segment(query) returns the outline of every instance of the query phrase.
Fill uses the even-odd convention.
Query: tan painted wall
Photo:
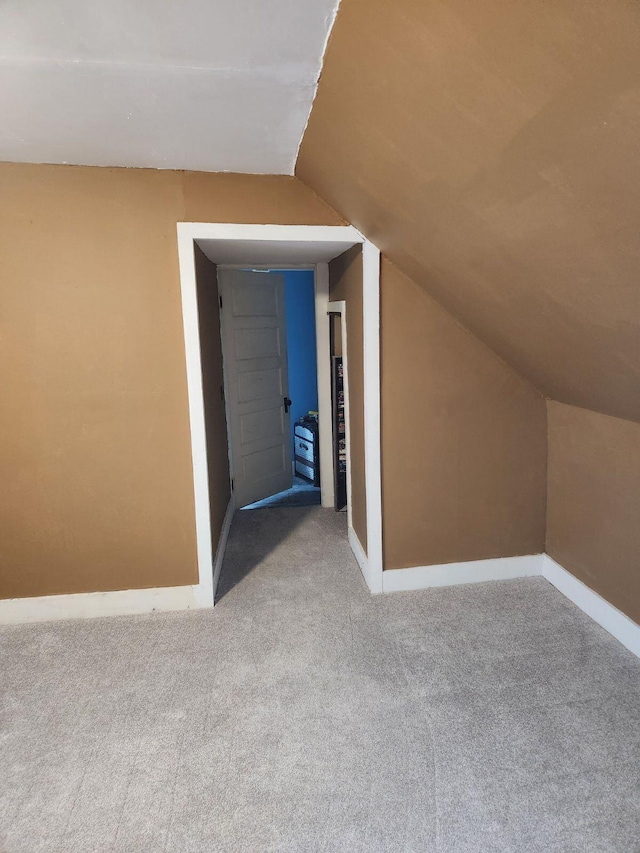
[[[223,359],[220,326],[220,311],[216,265],[209,260],[199,247],[194,246],[202,374],[208,473],[211,530],[214,556],[231,493],[228,454],[228,442],[225,403],[221,388],[224,388]]]
[[[267,222],[278,224],[342,224],[342,220],[296,179],[116,169],[0,164],[0,484],[0,598],[182,584],[197,580],[189,427],[175,222],[185,220]]]
[[[366,489],[364,439],[364,372],[363,349],[363,270],[361,245],[356,245],[329,263],[329,276],[330,284],[329,297],[331,301],[345,301],[347,305],[347,347],[349,394],[350,454],[352,491],[350,497],[353,527],[366,553],[367,547]]]
[[[383,259],[381,281],[382,474],[383,489],[383,541],[385,569],[542,553],[545,539],[546,447],[546,406],[544,398],[492,352],[463,328],[416,284]]]
[[[549,436],[547,551],[550,556],[634,620],[640,622],[640,424],[553,402],[548,402]]]
[[[332,326],[331,333],[331,355],[336,356],[342,356],[342,331],[341,316],[339,315],[332,316],[330,321]]]
[[[297,174],[380,247],[387,256],[548,397],[640,421],[640,192],[640,41],[640,5],[623,0],[593,3],[442,0],[343,0],[328,46],[319,88],[298,160]]]
[[[282,176],[266,176],[214,173],[178,172],[184,191],[184,211],[185,221],[221,221],[237,223],[302,224],[309,225],[345,225],[347,221],[340,217],[311,190],[298,180]]]

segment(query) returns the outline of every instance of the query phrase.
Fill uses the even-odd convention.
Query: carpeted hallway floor
[[[245,511],[256,509],[269,508],[285,508],[315,506],[320,506],[321,502],[321,489],[309,483],[300,477],[294,475],[292,487],[289,489],[241,508]]]
[[[1,628],[0,852],[5,853],[199,853],[271,851],[366,851],[476,853],[495,851],[589,853],[640,851],[640,662],[541,579],[370,597],[347,545],[344,515],[313,507],[238,513],[233,526],[217,608],[211,611]]]

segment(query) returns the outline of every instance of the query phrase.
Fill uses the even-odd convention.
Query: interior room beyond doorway
[[[313,437],[317,438],[318,390],[315,307],[315,286],[313,270],[307,269],[264,270],[266,276],[278,275],[284,277],[284,285],[288,379],[289,415],[289,448],[293,475],[291,488],[242,507],[245,510],[321,505],[320,475],[317,440],[314,447]]]

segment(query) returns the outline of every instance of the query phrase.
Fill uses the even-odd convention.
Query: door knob
[[[292,404],[292,400],[285,396],[283,399],[284,403],[284,407],[285,413],[289,413],[289,408]]]

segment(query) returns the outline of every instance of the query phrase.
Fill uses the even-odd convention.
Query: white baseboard
[[[367,577],[368,566],[367,555],[355,531],[352,527],[348,527],[348,540],[355,557],[365,578]]]
[[[143,614],[156,611],[161,612],[208,608],[212,606],[235,508],[232,498],[228,505],[221,530],[213,567],[213,592],[211,581],[194,585],[56,595],[0,600],[0,624],[18,624],[60,620]]]
[[[537,576],[541,574],[543,554],[489,559],[446,564],[387,570],[383,572],[383,592],[394,592],[415,590],[436,587],[440,587]]]
[[[370,571],[368,557],[354,529],[350,525],[348,528],[348,540],[354,555],[357,561],[370,592],[378,594],[381,590],[377,588]]]
[[[640,626],[590,588],[546,554],[543,555],[542,576],[564,595],[628,649],[640,658]]]
[[[142,614],[154,611],[168,611],[196,609],[202,606],[198,601],[198,586],[194,585],[183,586],[44,596],[0,600],[0,624],[15,624],[109,616]]]
[[[527,577],[542,576],[559,591],[633,653],[640,658],[640,626],[561,566],[546,554],[474,561],[383,571],[383,592],[396,592]],[[350,540],[354,553],[358,556],[350,535]]]
[[[233,494],[229,501],[221,529],[217,548],[213,566],[213,599],[215,602],[215,596],[222,566],[228,538],[235,510],[235,504]]]

